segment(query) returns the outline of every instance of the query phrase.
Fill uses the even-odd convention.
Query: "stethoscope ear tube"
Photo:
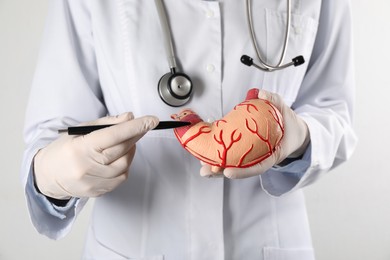
[[[280,70],[286,68],[290,66],[296,66],[294,67],[301,65],[305,63],[304,57],[300,55],[292,59],[292,61],[290,62],[275,68],[274,69],[264,68],[254,63],[252,58],[247,55],[242,55],[240,59],[242,63],[248,66],[252,66],[252,65],[258,69],[265,71],[270,72],[277,70]]]
[[[256,37],[253,24],[252,13],[251,0],[246,0],[247,19],[251,40],[256,53],[258,59],[260,63],[260,65],[255,64],[252,58],[244,54],[241,58],[242,63],[248,66],[253,66],[263,71],[270,72],[283,69],[292,66],[299,66],[305,62],[303,56],[298,56],[293,58],[291,62],[283,64],[287,51],[289,39],[291,23],[291,0],[287,0],[287,17],[285,35],[281,52],[280,58],[277,64],[274,65],[268,64],[262,56],[256,40]]]

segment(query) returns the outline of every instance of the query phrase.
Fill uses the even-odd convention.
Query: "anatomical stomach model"
[[[232,111],[222,118],[211,123],[205,122],[192,110],[186,109],[177,114],[170,116],[177,121],[188,121],[192,123],[190,125],[174,129],[175,135],[184,148],[197,158],[202,161],[213,166],[211,171],[216,172],[220,171],[224,168],[231,167],[243,168],[252,166],[271,156],[284,135],[284,127],[281,113],[267,100],[258,98],[259,89],[250,89],[247,94],[246,100],[235,106]]]

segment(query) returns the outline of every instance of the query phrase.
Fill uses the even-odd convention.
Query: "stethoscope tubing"
[[[252,64],[257,68],[264,71],[269,71],[280,70],[288,67],[295,64],[293,62],[287,63],[283,65],[282,64],[284,61],[286,54],[289,40],[291,21],[291,0],[287,0],[287,23],[285,33],[285,38],[283,44],[282,53],[280,57],[279,62],[275,65],[268,64],[262,57],[262,56],[257,43],[255,31],[254,31],[251,1],[252,0],[246,0],[247,21],[250,33],[252,44],[255,50],[257,56],[260,62],[263,67],[259,66],[260,65]]]
[[[157,9],[161,25],[162,31],[164,36],[163,38],[164,46],[168,62],[170,69],[174,71],[177,66],[176,61],[176,57],[175,57],[173,44],[172,35],[168,21],[167,15],[163,5],[162,0],[155,0],[155,4]]]
[[[190,100],[193,90],[192,82],[189,76],[182,72],[180,73],[176,72],[176,68],[177,66],[173,43],[173,39],[166,11],[162,0],[155,0],[155,3],[159,18],[163,35],[163,41],[170,71],[170,72],[162,76],[158,83],[158,92],[161,98],[166,104],[174,107],[184,105]],[[291,62],[283,64],[287,51],[289,39],[291,23],[291,0],[287,0],[287,21],[285,33],[285,38],[283,42],[282,50],[280,58],[276,65],[272,65],[266,62],[262,56],[256,39],[256,36],[253,24],[252,7],[251,0],[246,0],[246,6],[247,20],[250,33],[250,37],[257,56],[260,62],[259,65],[254,63],[252,58],[246,55],[241,56],[241,62],[249,66],[253,65],[255,67],[263,71],[270,72],[283,69],[293,65],[296,66],[300,65],[304,63],[304,58],[300,56],[295,57]]]

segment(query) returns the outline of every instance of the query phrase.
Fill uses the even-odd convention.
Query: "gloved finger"
[[[105,165],[97,164],[93,171],[90,172],[86,175],[97,177],[95,178],[108,179],[115,178],[123,173],[128,171],[134,157],[136,149],[136,146],[133,146],[127,153],[116,160],[107,165]]]
[[[132,120],[123,122],[116,125],[95,131],[83,137],[93,147],[98,151],[102,151],[108,148],[121,143],[134,137],[138,137],[135,139],[137,140],[148,131],[156,127],[159,121],[157,117],[151,116],[146,116],[138,118]]]
[[[282,98],[279,94],[269,92],[265,90],[260,90],[258,95],[259,99],[263,99],[267,100],[273,105],[283,114],[282,112],[285,105],[285,104]]]
[[[84,180],[83,184],[78,190],[78,194],[73,194],[74,197],[98,197],[102,195],[115,189],[116,188],[128,178],[128,172],[126,171],[114,178],[106,179],[98,179],[98,181],[96,181],[96,177],[94,176],[86,176]]]
[[[203,177],[209,177],[207,178],[216,177],[223,177],[222,171],[218,172],[213,172],[212,170],[212,166],[208,164],[201,161],[202,166],[200,170],[200,175]]]
[[[246,168],[226,168],[223,172],[224,176],[230,179],[239,179],[246,178],[262,174],[276,164],[276,162],[278,155],[274,152],[271,156],[259,163],[253,166]]]
[[[94,155],[94,160],[101,164],[106,165],[110,164],[126,154],[135,146],[135,143],[144,135],[139,135],[132,138],[121,143],[108,148],[100,152],[96,152],[95,157]]]

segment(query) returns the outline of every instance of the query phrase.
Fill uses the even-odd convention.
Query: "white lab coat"
[[[191,76],[195,86],[195,94],[187,106],[195,110],[205,120],[218,119],[243,100],[248,89],[255,87],[278,93],[307,123],[310,130],[311,142],[303,157],[283,167],[275,167],[261,176],[238,180],[222,178],[203,178],[199,176],[200,163],[182,148],[170,130],[151,131],[137,143],[137,149],[128,180],[112,192],[96,199],[84,255],[84,259],[164,259],[168,260],[197,259],[226,259],[305,260],[314,259],[302,188],[347,159],[353,151],[356,141],[351,125],[354,89],[352,60],[350,8],[348,0],[294,0],[291,35],[286,60],[302,54],[307,62],[302,66],[271,73],[265,73],[239,63],[240,55],[245,54],[255,57],[247,28],[244,1],[229,0],[213,1],[189,0],[164,0],[172,30],[179,68]],[[67,125],[130,111],[139,116],[150,114],[166,120],[180,109],[167,106],[160,99],[157,92],[157,83],[160,77],[169,70],[162,42],[162,33],[153,0],[53,0],[50,4],[48,18],[27,112],[25,134],[27,144],[21,176],[25,185],[32,175],[31,169],[32,159],[37,150],[58,137],[56,130]],[[261,50],[272,64],[279,58],[284,35],[286,17],[284,0],[272,1],[252,0],[256,34]],[[78,200],[64,211],[55,206],[46,211],[30,187],[25,189],[31,218],[38,231],[56,240],[67,234],[86,200]]]

